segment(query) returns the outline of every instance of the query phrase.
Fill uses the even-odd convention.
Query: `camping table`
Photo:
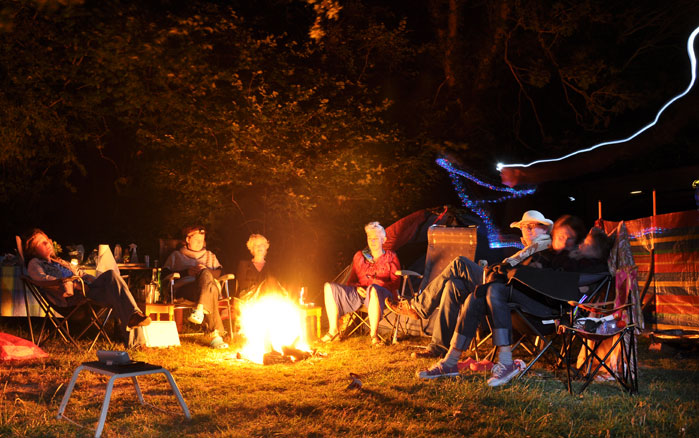
[[[57,415],[57,419],[63,418],[77,425],[82,426],[64,415],[65,410],[79,374],[81,371],[86,370],[111,377],[108,382],[99,420],[95,434],[95,438],[99,438],[102,433],[108,410],[114,382],[116,379],[130,377],[134,385],[139,400],[142,405],[147,404],[157,409],[162,410],[161,408],[145,402],[136,376],[161,373],[165,375],[168,380],[172,390],[178,401],[187,419],[191,419],[191,415],[185,402],[172,376],[169,371],[160,366],[150,364],[141,362],[133,362],[129,364],[119,365],[108,365],[102,362],[96,361],[82,363],[75,371],[64,395]]]

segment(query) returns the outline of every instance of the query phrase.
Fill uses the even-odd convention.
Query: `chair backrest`
[[[633,315],[630,315],[638,328],[638,332],[642,331],[644,327],[644,323],[640,295],[637,278],[637,269],[632,252],[628,232],[625,224],[623,220],[611,234],[614,238],[614,242],[611,249],[609,259],[609,264],[610,272],[614,275],[615,285],[615,308],[625,304],[630,304]],[[630,318],[628,314],[624,318],[626,319]]]
[[[15,239],[16,239],[17,253],[20,260],[21,266],[22,264],[23,269],[26,268],[25,263],[23,251],[22,240],[20,236],[16,234]]]
[[[475,226],[469,227],[455,227],[431,226],[428,230],[428,244],[422,281],[420,285],[421,290],[450,263],[456,256],[464,256],[472,260],[475,258],[477,239],[477,229]]]
[[[174,251],[178,249],[182,243],[182,241],[178,239],[168,239],[161,238],[159,241],[159,267],[163,266],[168,256]]]

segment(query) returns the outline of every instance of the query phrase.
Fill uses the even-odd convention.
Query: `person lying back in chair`
[[[222,320],[218,310],[219,290],[216,280],[221,274],[222,267],[214,253],[205,248],[205,238],[206,230],[201,226],[196,225],[183,228],[184,246],[173,252],[169,255],[163,266],[163,275],[167,276],[173,273],[179,273],[180,277],[174,284],[174,294],[176,298],[182,298],[196,303],[196,307],[188,317],[188,321],[198,325],[206,319],[208,327],[212,330],[210,334],[211,339],[210,347],[217,349],[228,348],[222,337],[225,332]]]
[[[413,353],[413,357],[443,357],[447,352],[461,306],[469,295],[483,282],[483,270],[479,265],[465,257],[457,257],[436,277],[432,280],[416,298],[410,301],[390,302],[385,303],[392,311],[416,319],[428,319],[434,310],[439,309],[439,315],[434,325],[431,341],[425,351]],[[567,215],[558,219],[555,224],[538,211],[531,210],[524,213],[520,221],[511,223],[511,227],[520,229],[522,233],[522,242],[525,248],[502,262],[486,269],[487,281],[493,281],[498,278],[506,281],[506,270],[522,264],[536,263],[552,246],[556,252],[567,249],[571,249],[582,240],[586,230],[581,219]],[[545,259],[552,257],[548,255]]]
[[[488,386],[499,386],[507,383],[526,367],[521,360],[513,361],[512,356],[512,325],[511,310],[507,303],[516,303],[525,313],[544,317],[552,314],[553,306],[548,296],[533,292],[523,292],[500,281],[494,281],[487,286],[485,293],[481,289],[469,295],[460,311],[455,331],[452,337],[449,350],[444,358],[427,369],[417,372],[418,378],[429,379],[459,375],[458,362],[463,351],[468,349],[482,318],[489,311],[493,321],[493,344],[498,347],[498,362],[492,367],[492,375],[488,382]],[[570,252],[568,257],[560,256],[550,267],[571,270],[578,272],[607,272],[607,260],[611,244],[605,233],[597,228],[593,228],[578,249]],[[535,271],[540,271],[543,276],[547,275],[546,269],[526,268]],[[577,289],[577,279],[571,287]]]
[[[96,277],[83,273],[74,266],[56,256],[52,242],[44,232],[38,229],[33,229],[25,239],[24,248],[24,254],[28,263],[27,268],[28,274],[35,284],[44,291],[47,299],[56,307],[67,307],[71,306],[84,296],[104,306],[112,308],[119,320],[123,337],[127,340],[126,331],[130,328],[149,325],[151,321],[138,307],[124,280],[111,269]],[[78,281],[75,277],[80,277],[82,282]]]
[[[386,239],[386,233],[383,227],[377,222],[371,222],[365,226],[367,238],[368,249],[356,253],[353,258],[352,269],[348,284],[324,283],[324,292],[325,306],[329,323],[329,329],[326,335],[321,338],[320,342],[329,342],[339,338],[338,317],[358,310],[364,305],[368,310],[372,346],[382,345],[377,333],[379,322],[384,310],[384,303],[388,297],[396,298],[400,279],[394,274],[401,267],[396,253],[390,250],[384,250],[383,245]]]

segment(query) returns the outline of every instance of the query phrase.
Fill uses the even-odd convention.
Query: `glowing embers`
[[[281,294],[265,294],[253,300],[240,303],[240,333],[244,340],[244,344],[239,353],[244,358],[254,362],[267,364],[285,362],[291,362],[312,356],[307,343],[305,326],[302,312],[294,301]]]

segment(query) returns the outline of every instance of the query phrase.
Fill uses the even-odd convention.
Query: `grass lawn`
[[[139,377],[146,401],[173,412],[169,413],[139,404],[129,379],[117,379],[103,437],[247,437],[403,436],[408,437],[439,436],[594,437],[698,437],[699,358],[695,352],[672,350],[649,352],[647,339],[640,342],[640,394],[629,396],[612,383],[594,383],[583,396],[569,396],[563,383],[545,367],[533,368],[531,375],[502,388],[487,388],[485,374],[465,374],[460,378],[422,382],[413,376],[416,370],[430,364],[429,360],[414,360],[409,357],[416,344],[426,344],[427,339],[408,339],[395,346],[370,348],[368,337],[358,336],[320,348],[328,355],[293,364],[257,365],[235,358],[235,349],[215,351],[203,346],[197,338],[182,338],[182,347],[131,352],[132,358],[164,366],[171,371],[192,413],[192,421],[185,421],[163,375]],[[0,370],[0,437],[93,437],[108,378],[87,372],[81,374],[65,415],[91,428],[80,428],[55,416],[73,370],[82,362],[96,359],[95,352],[79,353],[55,339],[44,345],[51,357],[31,363],[2,364]],[[2,322],[0,331],[27,337],[19,324]],[[359,375],[363,388],[347,390],[350,371]]]

